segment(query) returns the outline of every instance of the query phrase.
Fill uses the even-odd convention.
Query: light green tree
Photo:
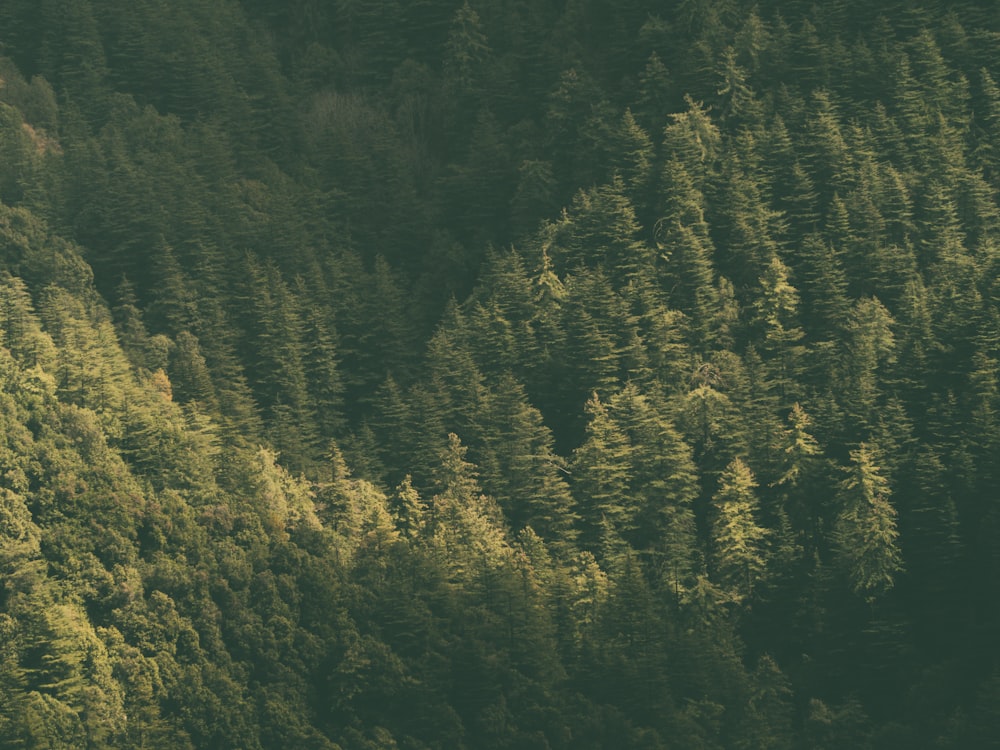
[[[718,490],[712,499],[711,548],[711,566],[715,579],[738,598],[743,598],[752,594],[755,584],[764,572],[766,564],[766,540],[769,532],[758,524],[759,503],[754,490],[757,486],[753,471],[738,457],[731,461],[720,477]]]
[[[851,465],[844,469],[846,476],[840,485],[841,499],[841,511],[836,523],[835,536],[840,559],[853,591],[869,601],[874,601],[893,587],[896,574],[903,569],[903,561],[897,543],[896,512],[889,499],[891,494],[889,482],[882,474],[878,465],[879,451],[874,447],[863,443],[850,453]]]

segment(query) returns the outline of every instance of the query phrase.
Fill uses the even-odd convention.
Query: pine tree
[[[846,349],[844,397],[851,414],[857,421],[859,425],[870,424],[872,415],[877,412],[875,406],[881,392],[881,381],[885,375],[886,367],[894,362],[896,357],[896,340],[893,332],[894,320],[888,311],[877,298],[864,298],[856,302],[849,314],[846,336]]]
[[[263,266],[253,256],[247,256],[249,323],[249,329],[255,333],[252,348],[257,359],[250,371],[258,401],[266,411],[268,432],[275,445],[288,461],[301,468],[315,460],[319,444],[314,404],[308,389],[304,359],[304,329],[299,301],[273,264]]]
[[[788,417],[789,427],[786,432],[786,446],[784,450],[785,456],[782,473],[776,484],[785,485],[791,488],[797,487],[803,480],[808,473],[808,463],[813,457],[821,455],[822,451],[818,443],[808,430],[811,423],[811,419],[799,403],[795,403]]]
[[[659,387],[672,391],[685,382],[689,370],[690,352],[686,344],[688,322],[680,311],[668,307],[664,293],[650,285],[628,287],[628,301],[635,312],[637,325],[636,334],[640,339],[650,373]],[[717,315],[713,323],[718,323]]]
[[[976,140],[976,156],[984,171],[986,177],[994,186],[1000,178],[1000,87],[987,68],[979,70],[981,102],[976,105],[973,125],[981,129],[981,135]]]
[[[448,202],[445,207],[451,217],[451,223],[460,239],[473,244],[482,245],[507,239],[505,224],[508,214],[508,207],[515,194],[518,176],[513,168],[510,147],[505,141],[501,125],[496,116],[489,108],[483,107],[477,113],[463,160],[451,164],[443,185]]]
[[[419,537],[423,529],[425,521],[426,507],[412,484],[411,477],[407,474],[388,499],[389,507],[396,520],[397,527],[402,535],[409,539],[414,540]]]
[[[748,84],[748,72],[738,63],[735,49],[731,46],[723,50],[717,71],[719,86],[716,92],[721,99],[720,121],[728,127],[741,127],[756,128],[762,124],[763,111],[755,96],[753,89]]]
[[[483,31],[479,16],[470,6],[467,1],[454,14],[445,48],[444,70],[446,86],[452,90],[460,103],[467,109],[476,110],[475,102],[483,93],[483,85],[490,54],[490,45]]]
[[[304,310],[303,343],[303,368],[311,403],[314,410],[313,419],[319,430],[319,437],[329,439],[337,436],[342,427],[344,419],[343,384],[338,365],[337,338],[335,330],[327,323],[317,306],[309,306]]]
[[[737,410],[733,402],[724,390],[724,375],[717,363],[701,361],[697,365],[691,379],[689,390],[684,396],[680,404],[680,417],[678,421],[695,452],[696,459],[701,467],[710,466],[713,471],[722,470],[726,460],[723,456],[738,452],[746,437],[742,433],[742,426],[738,424]]]
[[[219,404],[215,387],[197,338],[188,331],[181,331],[176,337],[175,347],[171,359],[170,372],[174,395],[180,403],[195,402],[202,409],[209,413],[218,413]]]
[[[841,332],[849,311],[848,284],[841,257],[842,253],[826,242],[818,234],[809,234],[803,238],[798,253],[798,263],[796,273],[803,300],[801,319],[811,338],[822,340],[834,340]]]
[[[475,434],[479,428],[482,404],[486,396],[485,379],[472,353],[469,341],[469,326],[465,316],[453,301],[445,312],[442,322],[428,344],[427,351],[428,373],[428,385],[435,400],[438,416],[450,429],[459,429],[466,434]]]
[[[682,166],[691,178],[694,189],[704,193],[710,176],[714,175],[718,160],[721,154],[722,138],[720,131],[711,118],[710,109],[686,96],[687,111],[670,116],[671,122],[664,128],[662,150],[666,164],[674,160]]]
[[[596,551],[602,523],[609,523],[613,529],[627,528],[634,520],[637,512],[636,501],[630,494],[630,483],[632,476],[632,446],[628,438],[611,418],[606,407],[595,393],[587,403],[586,413],[588,417],[585,442],[574,451],[571,470],[573,492],[578,504],[582,521],[581,545]]]
[[[774,484],[781,490],[781,506],[771,510],[770,514],[780,525],[785,519],[794,530],[804,535],[806,548],[811,551],[817,548],[822,542],[822,521],[827,510],[820,498],[820,489],[823,485],[822,466],[822,449],[810,430],[812,419],[797,402],[787,417],[788,426],[783,435],[780,475]]]
[[[491,388],[485,406],[485,450],[489,455],[493,470],[482,478],[484,486],[503,508],[512,527],[519,530],[527,526],[559,548],[570,545],[576,533],[576,515],[569,489],[562,475],[566,470],[553,448],[553,438],[543,422],[541,413],[529,404],[524,387],[509,375],[504,375]]]
[[[11,599],[20,596],[30,595],[42,584],[45,576],[40,547],[42,531],[33,520],[23,497],[10,489],[4,488],[0,492],[0,527],[3,543],[0,559],[0,568],[4,576],[4,584],[0,592],[0,610],[7,612],[11,607]]]
[[[739,748],[767,748],[771,750],[788,750],[794,746],[792,702],[793,692],[792,684],[771,655],[765,653],[761,655],[754,671],[750,698],[740,735]]]
[[[658,718],[671,704],[670,686],[667,676],[663,620],[654,594],[635,555],[626,551],[616,562],[610,575],[611,589],[606,606],[602,608],[598,626],[604,648],[593,652],[593,673],[588,676],[592,690],[603,703],[613,697],[627,714],[647,726],[659,724]]]
[[[568,278],[566,285],[567,298],[562,307],[563,351],[559,353],[565,373],[560,384],[553,383],[559,390],[555,397],[562,403],[566,414],[575,413],[583,400],[595,391],[604,398],[619,387],[622,368],[621,347],[616,335],[625,327],[620,315],[615,312],[621,301],[614,291],[608,278],[602,273],[582,273]]]
[[[769,532],[758,524],[759,506],[754,490],[757,485],[753,473],[741,459],[735,457],[719,478],[719,488],[712,500],[713,512],[711,537],[712,543],[711,568],[718,583],[739,598],[751,596],[755,586],[766,567],[766,539]]]
[[[962,584],[963,542],[959,524],[958,510],[949,485],[947,469],[933,446],[923,446],[914,459],[912,475],[902,479],[900,496],[911,493],[905,504],[900,506],[899,545],[905,557],[908,574],[906,584],[920,617],[920,627],[928,636],[933,631],[954,629],[963,615]]]
[[[455,433],[449,433],[447,446],[440,452],[440,462],[436,480],[436,493],[431,497],[428,527],[433,551],[440,556],[443,569],[450,579],[473,593],[488,607],[493,605],[503,567],[510,558],[511,551],[506,540],[500,510],[490,498],[482,494],[478,479],[477,467],[465,460],[467,450]]]
[[[567,196],[577,186],[595,183],[595,165],[603,162],[602,154],[593,152],[602,147],[600,134],[610,135],[612,110],[596,82],[582,69],[571,67],[564,70],[547,97],[547,106],[544,114],[546,153],[551,154],[554,170],[560,185],[560,193]]]
[[[712,221],[718,235],[717,246],[720,251],[720,264],[728,268],[728,274],[737,286],[750,285],[764,273],[771,259],[779,250],[777,239],[782,233],[780,214],[771,209],[764,197],[762,180],[751,163],[734,152],[724,166],[722,180],[717,201],[718,214]]]
[[[852,590],[869,601],[875,601],[894,586],[896,574],[904,568],[897,543],[896,512],[889,500],[891,494],[889,482],[882,474],[878,465],[879,453],[876,448],[863,443],[850,452],[851,466],[844,468],[846,476],[840,485],[841,510],[836,523],[835,537],[843,571]]]
[[[845,194],[850,188],[849,180],[854,164],[841,125],[840,115],[829,93],[818,89],[812,93],[812,114],[807,121],[806,155],[811,167],[811,175],[824,200],[829,200],[834,193]]]
[[[685,313],[690,320],[691,344],[697,350],[706,351],[714,338],[713,324],[717,318],[720,304],[717,291],[714,285],[713,250],[710,240],[687,226],[677,223],[672,230],[666,231],[657,239],[662,256],[667,258],[667,267],[670,280],[674,282],[672,300],[678,309]]]
[[[694,503],[699,494],[698,476],[691,450],[670,421],[664,405],[643,393],[635,383],[630,382],[610,399],[608,406],[609,415],[631,444],[629,492],[637,508],[635,516],[618,528],[618,533],[634,548],[651,554],[664,578],[673,582],[684,581],[697,570],[698,556],[696,551]]]
[[[557,208],[555,200],[556,183],[551,163],[547,161],[537,160],[524,160],[518,168],[518,181],[510,205],[511,236],[516,240],[534,233],[541,221],[555,215]]]
[[[653,253],[639,238],[640,229],[633,206],[625,194],[625,186],[621,178],[615,177],[611,183],[580,192],[575,196],[568,215],[564,238],[567,255],[563,261],[570,268],[580,265],[591,266],[602,265],[618,282],[639,277],[648,271],[653,261]]]
[[[658,125],[669,110],[672,102],[673,86],[669,73],[658,55],[654,50],[650,55],[642,72],[639,77],[639,93],[636,112],[639,116],[640,123],[645,127],[650,128]]]
[[[771,360],[774,379],[783,405],[795,399],[795,384],[799,378],[799,363],[804,353],[804,347],[799,343],[804,335],[798,324],[798,291],[789,281],[789,270],[776,254],[771,260],[760,280],[760,295],[755,303],[755,310],[759,323],[763,329],[762,347]]]
[[[57,354],[50,336],[42,330],[32,302],[29,290],[23,279],[15,276],[0,277],[0,329],[3,333],[2,337],[3,345],[23,368],[39,367],[52,371]]]
[[[912,64],[914,76],[923,90],[927,102],[930,107],[940,110],[951,122],[965,116],[968,108],[968,93],[966,81],[951,81],[953,74],[949,69],[933,36],[928,29],[924,28],[909,41],[909,58]]]
[[[417,450],[418,434],[412,408],[403,390],[390,374],[376,392],[373,405],[374,413],[371,419],[371,425],[376,435],[379,458],[390,471],[390,475],[393,479],[403,476],[407,470],[415,471],[413,453]]]
[[[647,133],[636,121],[631,109],[626,109],[615,134],[615,143],[610,156],[610,168],[621,177],[628,197],[639,212],[643,211],[650,198],[648,190],[652,176],[652,165],[654,153],[652,141]]]

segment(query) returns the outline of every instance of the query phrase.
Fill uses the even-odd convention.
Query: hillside
[[[5,0],[0,6],[0,748],[404,750],[987,748],[1000,736],[1000,19],[992,0],[901,2],[411,0]]]

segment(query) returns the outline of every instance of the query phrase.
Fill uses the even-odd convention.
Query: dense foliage
[[[412,0],[4,0],[0,15],[0,748],[426,749],[433,748],[993,748],[1000,733],[1000,24],[993,0],[898,2]]]

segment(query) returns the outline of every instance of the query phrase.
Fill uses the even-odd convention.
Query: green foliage
[[[0,748],[733,748],[987,746],[994,739],[999,588],[1000,102],[996,15],[987,1],[870,4],[731,0],[526,2],[177,0],[173,2],[10,0],[0,4],[0,165]]]
[[[767,531],[757,524],[758,503],[754,490],[757,485],[752,472],[740,458],[734,458],[719,478],[719,489],[713,497],[712,542],[711,568],[718,583],[739,598],[751,595],[758,580],[766,567],[765,546]]]
[[[862,443],[858,449],[851,452],[852,465],[844,469],[848,476],[841,483],[841,511],[837,521],[836,538],[846,574],[854,592],[870,600],[874,600],[893,587],[896,575],[903,567],[897,543],[896,512],[889,500],[890,494],[889,483],[876,463],[878,452]]]
[[[598,396],[594,394],[587,403],[586,410],[589,418],[586,430],[587,440],[574,452],[573,473],[574,489],[583,504],[584,516],[593,525],[583,539],[592,546],[599,544],[602,524],[608,523],[612,529],[618,530],[632,523],[638,510],[629,496],[628,490],[631,477],[631,458],[632,446],[626,434],[614,422]]]

